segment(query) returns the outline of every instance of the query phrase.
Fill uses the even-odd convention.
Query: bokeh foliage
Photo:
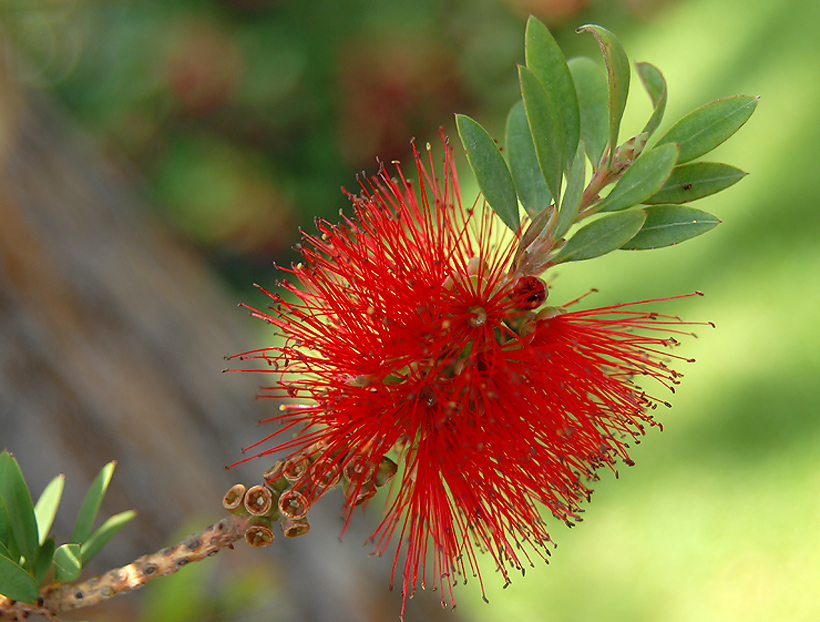
[[[752,122],[715,155],[751,173],[740,185],[700,203],[725,223],[707,236],[651,254],[616,252],[604,259],[562,267],[551,296],[560,303],[597,286],[595,305],[702,291],[707,296],[663,310],[717,324],[681,347],[698,362],[687,367],[672,410],[659,413],[666,430],[653,430],[635,455],[637,466],[600,482],[583,524],[571,531],[557,527],[553,534],[560,546],[548,567],[538,567],[502,592],[500,582],[484,577],[491,605],[484,605],[473,583],[455,593],[461,614],[476,620],[506,619],[584,622],[814,620],[820,618],[820,537],[815,527],[820,521],[820,431],[815,384],[820,372],[820,334],[815,321],[820,294],[815,146],[820,140],[817,117],[820,5],[815,1],[682,0],[664,3],[642,17],[595,1],[555,31],[567,56],[595,54],[594,42],[571,33],[580,23],[597,22],[617,33],[634,60],[651,62],[662,70],[670,88],[662,136],[672,122],[702,103],[741,92],[763,97]],[[501,2],[323,2],[320,9],[293,2],[196,2],[76,4],[71,19],[84,44],[73,65],[50,74],[32,69],[113,152],[127,154],[166,220],[225,265],[263,264],[296,240],[295,225],[316,215],[331,215],[343,204],[338,186],[355,187],[354,171],[397,156],[411,135],[423,140],[441,125],[452,129],[452,112],[466,112],[502,138],[505,114],[519,94],[514,62],[523,62],[522,37],[525,17]],[[635,88],[621,130],[625,136],[640,131],[653,108],[646,95]],[[365,114],[361,125],[345,124],[371,101],[397,94],[402,120]],[[205,78],[185,69],[188,58],[211,59]],[[211,86],[174,91],[175,85],[201,79]],[[401,73],[407,80],[385,92],[387,78]]]

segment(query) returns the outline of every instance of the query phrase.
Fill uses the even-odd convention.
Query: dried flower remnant
[[[275,419],[287,424],[279,433],[296,430],[296,436],[258,454],[291,451],[284,474],[308,505],[340,480],[350,508],[367,501],[397,471],[384,518],[371,537],[377,553],[382,554],[393,540],[408,541],[408,553],[402,563],[397,545],[394,572],[401,562],[405,598],[419,586],[442,588],[443,601],[452,601],[452,586],[457,576],[479,576],[478,552],[487,551],[506,582],[510,569],[532,564],[531,552],[546,558],[551,542],[541,515],[544,508],[569,525],[579,520],[580,504],[590,496],[587,483],[599,468],[629,460],[626,447],[654,423],[649,411],[659,402],[632,380],[645,375],[672,389],[680,376],[663,361],[678,358],[662,350],[677,343],[669,334],[684,332],[681,320],[638,310],[633,304],[572,312],[560,307],[543,307],[548,291],[544,282],[525,268],[540,262],[513,261],[522,236],[500,237],[492,211],[462,205],[451,149],[445,140],[444,179],[434,177],[432,155],[428,166],[416,155],[417,182],[382,171],[375,179],[362,181],[362,194],[351,197],[355,214],[336,225],[317,220],[318,235],[304,235],[303,262],[288,269],[301,287],[283,282],[288,299],[270,293],[275,302],[270,312],[250,311],[279,329],[282,345],[242,354],[235,358],[264,361],[277,380],[263,395],[290,400]]]

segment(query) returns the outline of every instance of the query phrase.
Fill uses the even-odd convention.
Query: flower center
[[[484,308],[479,306],[474,306],[476,307],[471,307],[468,311],[471,315],[468,320],[469,325],[476,328],[482,326],[486,323],[487,317],[487,313]]]

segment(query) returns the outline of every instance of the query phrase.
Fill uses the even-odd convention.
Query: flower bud
[[[536,319],[540,321],[547,320],[560,315],[567,313],[566,308],[559,306],[549,306],[551,307],[546,307],[538,311],[536,315]]]
[[[377,469],[374,480],[377,487],[383,486],[389,482],[396,475],[398,468],[397,464],[392,460],[385,456],[383,456]]]
[[[516,280],[513,286],[511,297],[516,307],[521,309],[530,310],[540,307],[545,301],[548,295],[548,289],[546,284],[541,278],[534,276],[525,276]]]
[[[349,498],[350,505],[354,507],[359,506],[366,502],[376,494],[377,490],[375,486],[370,485],[367,489],[363,488],[357,493]]]
[[[621,145],[615,152],[612,169],[616,174],[621,173],[633,163],[640,155],[643,151],[649,137],[648,133],[642,132],[632,137]]]

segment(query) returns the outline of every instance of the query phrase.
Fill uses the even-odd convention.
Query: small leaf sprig
[[[526,26],[525,65],[519,67],[522,99],[512,106],[506,121],[504,155],[484,127],[465,115],[456,115],[456,125],[470,164],[486,201],[508,228],[520,235],[519,247],[523,254],[534,248],[541,256],[536,263],[541,272],[560,263],[595,258],[618,249],[641,250],[669,246],[695,237],[719,225],[718,217],[687,204],[730,187],[747,174],[727,163],[696,161],[732,136],[749,118],[758,104],[758,96],[736,95],[708,103],[685,115],[649,147],[649,142],[662,122],[668,98],[666,81],[658,68],[647,62],[636,63],[636,70],[654,108],[643,130],[619,145],[618,140],[630,84],[630,64],[622,45],[612,33],[598,25],[584,25],[576,32],[593,34],[605,60],[605,71],[593,60],[583,56],[567,61],[548,29],[532,16]],[[527,212],[529,223],[523,233],[520,206]]]
[[[43,606],[41,595],[45,587],[76,581],[82,569],[137,513],[130,510],[111,516],[95,529],[94,524],[115,468],[115,462],[107,463],[92,482],[76,519],[69,542],[58,546],[49,534],[62,497],[65,479],[62,474],[50,480],[35,504],[17,461],[12,454],[5,450],[0,454],[0,601],[0,605],[21,604],[23,609],[49,616],[49,610]]]

